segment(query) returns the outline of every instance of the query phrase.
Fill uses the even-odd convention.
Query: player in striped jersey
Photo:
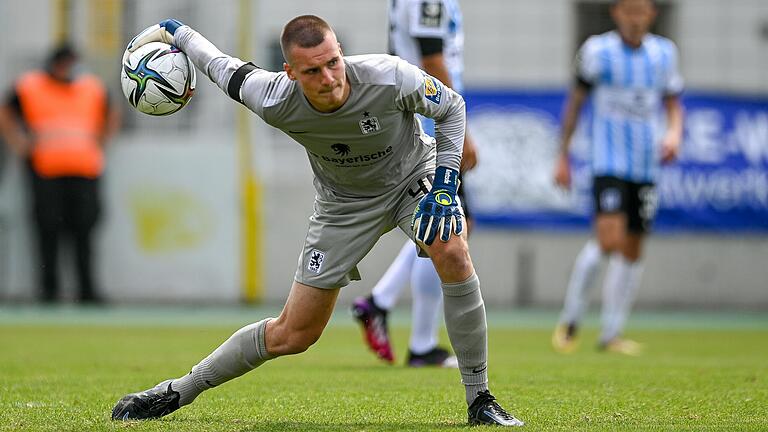
[[[590,240],[577,257],[567,290],[564,308],[552,339],[553,347],[559,352],[572,352],[576,347],[577,330],[587,304],[587,291],[593,283],[602,256],[609,255],[609,263],[604,282],[602,314],[602,329],[598,347],[605,350],[633,355],[639,354],[642,346],[636,342],[623,338],[622,334],[642,273],[641,253],[644,240],[656,211],[657,201],[654,186],[660,164],[672,161],[677,155],[682,136],[682,108],[678,97],[683,89],[683,80],[678,70],[678,50],[672,41],[648,32],[658,12],[654,0],[615,0],[611,6],[611,15],[617,26],[617,30],[590,37],[579,50],[576,61],[576,82],[570,92],[564,109],[561,153],[555,173],[555,181],[564,188],[570,185],[569,147],[583,103],[591,94],[594,108],[591,128],[593,187],[596,214],[594,225],[596,240]],[[667,121],[661,121],[663,111]]]
[[[374,287],[370,296],[355,299],[352,308],[353,314],[363,327],[367,344],[378,357],[389,362],[395,361],[390,341],[386,314],[395,304],[404,286],[410,282],[412,293],[412,325],[406,364],[410,366],[430,366],[457,367],[456,358],[445,348],[438,346],[438,321],[442,300],[439,277],[430,260],[418,257],[412,245],[406,242],[393,262]],[[458,2],[454,0],[389,0],[389,52],[421,68],[460,94],[462,90],[463,54],[463,20]],[[463,150],[461,172],[472,169],[476,163],[476,150],[470,136],[466,133]],[[435,137],[434,120],[420,115],[422,127],[428,135]],[[464,203],[465,215],[469,218],[464,197],[460,195]]]

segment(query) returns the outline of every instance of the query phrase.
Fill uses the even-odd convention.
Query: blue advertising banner
[[[478,147],[479,166],[466,174],[464,183],[470,207],[479,223],[526,229],[588,229],[592,212],[590,160],[588,128],[590,113],[587,107],[572,144],[573,185],[569,192],[556,187],[553,180],[554,166],[559,150],[559,120],[565,95],[563,91],[470,91],[465,93],[468,109],[468,128]],[[687,93],[683,99],[685,110],[685,133],[679,160],[663,167],[657,185],[659,204],[654,230],[664,232],[701,231],[716,232],[760,232],[768,235],[768,99],[694,93]]]

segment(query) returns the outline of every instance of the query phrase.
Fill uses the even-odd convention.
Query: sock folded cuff
[[[266,345],[266,328],[268,322],[275,318],[267,318],[257,323],[254,333],[256,352],[255,353],[257,358],[254,363],[264,362],[274,357],[268,353]]]
[[[489,389],[487,381],[479,384],[465,384],[466,402],[468,406],[472,404],[477,397],[479,392],[487,391]]]
[[[466,374],[462,373],[462,383],[466,386],[480,386],[488,384],[488,377],[487,372],[476,374]]]
[[[474,271],[467,279],[461,282],[453,283],[442,283],[441,285],[445,296],[455,297],[459,297],[467,295],[479,289],[479,279],[476,273]]]

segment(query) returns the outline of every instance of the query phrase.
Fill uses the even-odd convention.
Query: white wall
[[[97,232],[93,255],[97,279],[109,300],[130,301],[234,302],[241,298],[239,279],[240,257],[239,195],[236,185],[236,168],[231,136],[226,137],[227,145],[211,146],[209,137],[202,136],[193,141],[173,142],[168,136],[165,142],[127,135],[114,141],[108,151],[107,172],[101,184],[103,217]],[[25,172],[19,159],[13,158],[0,184],[0,215],[3,223],[0,227],[0,298],[31,299],[37,287],[36,254],[27,202]],[[74,295],[73,260],[69,240],[65,238],[61,243],[62,292],[65,298]]]
[[[106,183],[110,219],[106,220],[100,242],[99,273],[109,297],[130,301],[181,299],[185,301],[233,300],[239,297],[239,210],[235,137],[235,105],[204,77],[199,78],[197,94],[188,108],[170,118],[152,119],[128,111],[137,126],[113,142]],[[463,0],[467,36],[467,87],[561,87],[569,83],[574,31],[572,0]],[[648,305],[768,307],[766,291],[768,244],[765,239],[703,236],[654,237],[648,246],[647,271],[638,301]],[[768,2],[761,0],[678,0],[677,35],[688,85],[692,88],[768,94],[768,47],[760,32],[768,19]],[[313,195],[308,164],[301,148],[251,116],[255,149],[253,162],[265,185],[264,278],[267,300],[281,301],[287,293],[305,233]],[[572,261],[586,235],[481,230],[472,237],[472,249],[487,301],[502,305],[526,299],[538,305],[559,304]],[[290,1],[284,2],[260,0],[252,11],[253,55],[244,55],[262,64],[266,59],[265,46],[275,38],[286,19],[302,13],[318,13],[335,25],[348,54],[385,50],[385,0]],[[192,207],[216,216],[193,218],[189,223],[211,234],[195,247],[157,251],[143,250],[136,236],[137,219],[131,215],[130,192],[138,180],[155,175],[149,195],[186,196],[179,189],[196,191],[197,200],[170,213],[178,216]],[[0,183],[0,211],[5,228],[0,227],[0,248],[5,240],[7,251],[0,251],[0,292],[17,299],[31,293],[33,268],[19,166],[11,164]],[[123,2],[127,12],[135,15],[134,28],[123,28],[125,38],[152,23],[171,15],[192,24],[227,52],[237,53],[237,1],[171,0],[160,2],[141,0]],[[52,37],[45,31],[27,31],[31,16],[39,29],[48,27],[51,17],[49,0],[26,0],[22,2],[0,2],[0,22],[4,43],[0,44],[0,86],[5,89],[15,75],[40,60]],[[404,237],[398,232],[386,235],[360,266],[364,280],[343,291],[342,302],[370,288],[403,243]],[[116,88],[119,52],[87,52],[97,71]],[[88,42],[88,2],[75,0],[76,40]],[[160,165],[145,165],[147,159]]]
[[[462,0],[466,31],[466,82],[469,87],[516,86],[563,86],[569,82],[573,48],[575,0]],[[681,50],[682,66],[690,88],[768,93],[768,35],[768,2],[761,0],[669,0],[675,9],[672,32]],[[330,3],[307,0],[279,1],[254,0],[252,12],[253,52],[249,57],[264,64],[266,46],[277,37],[283,24],[293,16],[306,13],[320,14],[334,25],[348,54],[386,50],[386,2],[382,0],[338,0]],[[22,2],[0,2],[0,15],[5,43],[0,45],[0,84],[5,85],[19,72],[37,61],[48,46],[52,36],[48,29],[52,29],[51,0],[26,0]],[[123,1],[125,16],[136,16],[135,29],[123,28],[125,38],[147,25],[167,17],[177,17],[193,25],[228,52],[235,52],[237,46],[239,1],[168,0],[161,3],[148,0]],[[89,46],[89,1],[73,0],[74,38],[80,45]],[[117,59],[121,53],[88,52],[91,58],[107,56]],[[37,31],[31,33],[25,29],[33,16]]]
[[[107,296],[112,300],[135,302],[231,302],[239,299],[239,236],[237,190],[233,172],[235,162],[230,145],[212,151],[205,138],[180,145],[160,146],[155,143],[116,142],[109,159],[110,173],[104,185],[107,217],[97,247],[97,271]],[[639,306],[727,308],[759,309],[768,307],[766,288],[768,243],[764,237],[682,235],[652,237],[647,245],[644,280],[638,298]],[[524,304],[552,306],[560,305],[573,259],[586,240],[586,234],[533,232],[481,229],[472,234],[471,248],[487,303],[498,306]],[[264,201],[265,228],[263,242],[265,300],[280,303],[287,294],[304,239],[313,196],[308,169],[295,160],[267,183]],[[4,230],[0,230],[0,245],[5,244],[3,268],[9,273],[0,275],[0,298],[29,299],[34,289],[34,266],[20,169],[14,163],[7,172],[0,188],[0,212],[5,218]],[[365,294],[382,274],[406,239],[397,229],[386,235],[360,265],[363,280],[342,290],[341,302],[348,302],[355,296]],[[72,294],[72,273],[64,272],[65,292]],[[597,298],[601,288],[596,285],[593,294]],[[404,302],[411,296],[405,288]]]
[[[639,306],[668,307],[700,307],[716,309],[736,308],[755,309],[768,307],[768,294],[765,287],[768,270],[764,264],[768,251],[768,241],[763,237],[702,236],[689,234],[672,236],[651,236],[645,248],[644,272],[637,302]],[[485,295],[492,291],[493,301],[510,304],[524,300],[536,305],[562,306],[568,277],[573,261],[587,239],[587,234],[567,233],[540,233],[488,230],[481,230],[471,240],[473,258],[476,262]],[[593,298],[600,298],[602,284],[598,283],[593,289]]]
[[[573,51],[571,38],[574,33],[574,23],[572,19],[572,0],[558,0],[523,1],[515,0],[487,0],[476,2],[461,1],[465,22],[466,43],[465,64],[467,87],[497,87],[526,86],[545,87],[562,86],[569,82]]]
[[[768,32],[768,12],[768,2],[761,0],[744,0],[732,1],[710,0],[679,0],[680,7],[677,38],[681,53],[683,70],[690,87],[749,93],[759,93],[764,94],[768,92]]]

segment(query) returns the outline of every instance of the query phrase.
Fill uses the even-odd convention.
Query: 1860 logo
[[[318,274],[320,273],[325,257],[325,253],[314,248],[310,253],[310,257],[309,262],[307,268],[308,270]]]

